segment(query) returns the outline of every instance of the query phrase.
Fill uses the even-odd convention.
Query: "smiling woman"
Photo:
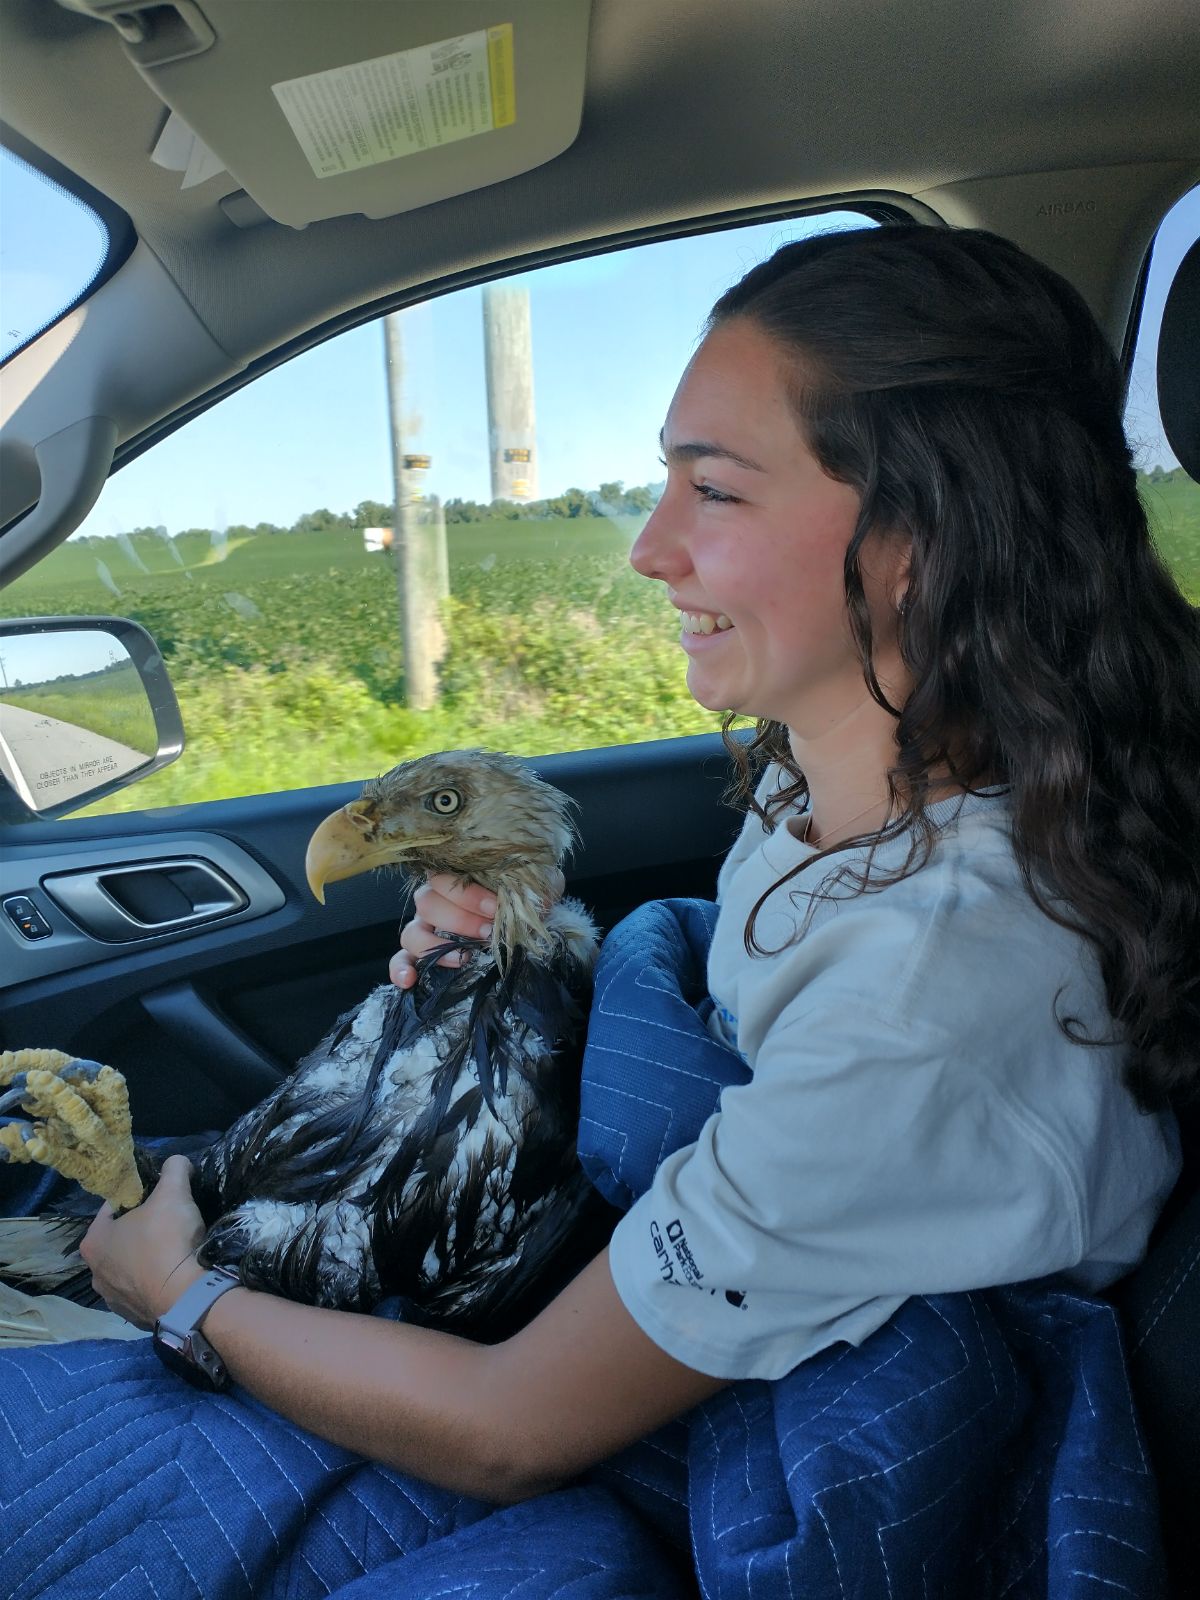
[[[942,1284],[1066,1273],[1080,1287],[1101,1288],[1138,1259],[1180,1160],[1168,1097],[1195,1087],[1196,999],[1182,979],[1200,918],[1194,868],[1200,813],[1189,773],[1200,758],[1200,670],[1195,619],[1152,547],[1120,421],[1121,373],[1087,308],[1066,282],[997,236],[899,226],[786,246],[721,298],[671,404],[664,433],[668,487],[632,552],[636,569],[664,582],[681,612],[692,694],[758,720],[752,752],[771,758],[741,838],[725,865],[708,975],[717,1034],[751,1061],[753,1083],[730,1094],[694,1149],[672,1156],[615,1234],[609,1257],[625,1305],[667,1351],[704,1371],[771,1377],[839,1329],[854,1344],[869,1330],[859,1290],[890,1281],[915,1240]],[[687,1246],[679,1265],[686,1282],[723,1285],[757,1315],[736,1322],[665,1295],[646,1225],[668,1216]],[[1028,1161],[1031,1126],[1074,1170],[1055,1199]],[[1127,1177],[1096,1207],[1097,1182],[1119,1146]],[[947,1223],[959,1213],[975,1219],[961,1236]],[[730,743],[745,776],[746,747]]]

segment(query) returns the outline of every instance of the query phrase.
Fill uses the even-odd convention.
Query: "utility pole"
[[[536,454],[530,298],[528,288],[499,284],[485,285],[482,296],[492,499],[528,500],[537,498],[538,478]]]
[[[419,495],[429,458],[405,450],[403,393],[404,366],[401,312],[392,312],[383,318],[394,487],[393,549],[396,565],[406,698],[409,708],[422,711],[432,709],[438,698],[437,669],[447,646],[441,608],[449,593],[444,520],[439,509],[433,516]]]

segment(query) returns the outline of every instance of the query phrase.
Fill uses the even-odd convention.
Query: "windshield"
[[[49,179],[8,150],[0,146],[0,361],[8,358],[80,300],[99,275],[110,251],[110,233],[99,215],[77,197]]]

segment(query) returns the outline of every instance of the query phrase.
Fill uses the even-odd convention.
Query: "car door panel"
[[[0,896],[27,895],[52,926],[51,937],[28,943],[7,918],[3,919],[4,1046],[51,1045],[117,1064],[129,1078],[137,1125],[144,1133],[183,1133],[224,1124],[270,1089],[321,1036],[335,1018],[384,978],[407,903],[403,882],[395,873],[372,873],[337,885],[322,908],[306,888],[303,867],[306,842],[321,819],[359,792],[353,784],[207,803],[180,811],[108,816],[6,829]],[[699,737],[547,757],[535,767],[577,802],[580,844],[568,865],[569,885],[607,929],[637,903],[665,895],[712,895],[719,861],[736,828],[736,814],[720,802],[729,764],[717,736]],[[61,883],[180,860],[210,863],[244,893],[246,903],[208,921],[134,939],[97,939],[63,909]]]

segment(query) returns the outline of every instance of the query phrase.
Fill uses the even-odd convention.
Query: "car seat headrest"
[[[1168,443],[1191,479],[1200,481],[1200,240],[1195,241],[1184,256],[1166,300],[1159,335],[1157,367],[1157,387],[1161,422]]]

